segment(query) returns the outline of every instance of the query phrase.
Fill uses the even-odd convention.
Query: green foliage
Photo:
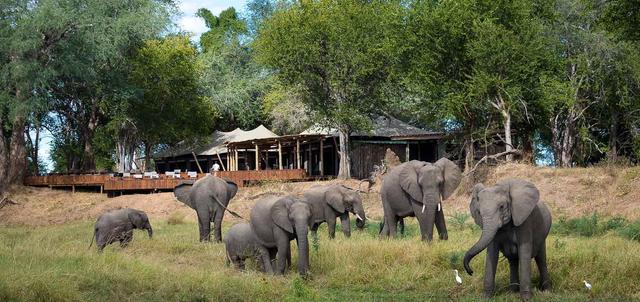
[[[631,240],[640,241],[640,219],[633,222],[622,227],[618,228],[618,233],[623,237]]]
[[[368,128],[368,114],[375,112],[384,107],[386,90],[391,81],[391,74],[396,66],[402,48],[399,42],[403,14],[402,7],[399,2],[374,1],[370,2],[352,1],[311,1],[294,3],[286,9],[276,11],[271,18],[264,22],[254,43],[258,61],[278,71],[278,76],[285,84],[304,88],[301,92],[302,100],[312,113],[314,122],[322,121],[345,132]]]
[[[240,19],[234,7],[230,7],[222,11],[219,16],[215,16],[208,9],[204,8],[199,9],[196,15],[204,20],[209,30],[201,35],[200,40],[200,44],[205,52],[212,51],[217,51],[226,45],[240,45],[240,36],[247,32],[246,22]]]
[[[196,49],[190,44],[188,36],[170,36],[160,40],[148,40],[137,52],[132,62],[131,81],[136,86],[136,93],[130,101],[130,106],[127,114],[136,126],[138,136],[146,145],[155,146],[159,144],[171,144],[182,140],[201,136],[211,131],[213,124],[214,113],[209,104],[202,95],[198,77],[201,73],[202,67],[196,56]]]

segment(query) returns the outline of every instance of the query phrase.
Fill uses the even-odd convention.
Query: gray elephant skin
[[[441,202],[451,196],[461,181],[461,172],[456,164],[444,157],[434,163],[413,160],[402,164],[390,170],[388,174],[384,176],[380,194],[381,196],[384,214],[384,224],[379,236],[383,237],[390,236],[395,238],[397,231],[397,221],[405,217],[416,217],[419,223],[422,240],[431,241],[433,236],[433,226],[436,225],[440,239],[444,240],[448,239],[445,220]]]
[[[341,221],[343,234],[349,238],[351,233],[349,214],[350,212],[356,215],[357,225],[362,228],[366,220],[366,217],[362,202],[362,198],[358,192],[342,185],[329,185],[327,186],[317,186],[305,191],[303,201],[310,205],[312,214],[312,225],[311,230],[314,234],[320,225],[325,221],[328,226],[328,232],[329,238],[335,238],[336,220],[339,217]]]
[[[112,210],[102,214],[98,218],[94,227],[94,236],[92,240],[95,239],[98,251],[102,251],[106,245],[119,241],[122,248],[126,246],[133,238],[133,229],[147,230],[149,238],[153,236],[153,231],[146,213],[141,210],[126,208],[122,209]]]
[[[238,188],[236,184],[230,180],[209,175],[196,181],[185,181],[175,187],[174,192],[176,198],[196,211],[199,225],[199,234],[201,242],[206,242],[210,240],[211,222],[214,222],[214,236],[215,242],[222,242],[221,227],[226,207],[237,192]]]
[[[252,257],[256,262],[262,272],[272,273],[271,258],[268,250],[260,244],[253,231],[249,223],[240,223],[232,226],[225,235],[224,242],[228,260],[229,262],[233,263],[234,267],[243,271],[245,267],[245,260]]]
[[[274,254],[277,259],[277,266],[274,273],[280,274],[284,274],[291,251],[290,241],[294,239],[297,241],[298,249],[298,271],[301,276],[305,277],[309,267],[309,254],[308,231],[311,224],[311,209],[308,204],[293,196],[270,196],[258,200],[251,211],[250,218],[250,224],[252,229],[261,245],[265,247],[271,255],[272,259]]]
[[[551,288],[551,282],[547,268],[545,241],[552,223],[550,211],[544,203],[539,200],[539,192],[533,183],[524,180],[511,178],[498,182],[495,186],[485,187],[481,184],[477,184],[473,189],[470,207],[471,214],[474,220],[482,229],[481,237],[466,253],[464,259],[464,268],[470,276],[473,272],[469,264],[472,259],[483,250],[487,249],[484,282],[484,295],[490,298],[494,293],[496,268],[500,251],[508,259],[510,267],[510,288],[514,291],[519,291],[522,299],[527,300],[532,297],[531,284],[531,258],[535,259],[540,274],[539,289],[544,290]]]

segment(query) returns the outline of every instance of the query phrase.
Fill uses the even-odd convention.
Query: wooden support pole
[[[194,158],[196,164],[200,174],[203,174],[203,171],[200,165],[196,155],[195,152],[192,152],[192,154]]]
[[[311,142],[309,142],[308,147],[308,157],[307,161],[308,165],[308,171],[309,175],[312,175],[313,172],[312,167],[312,155]]]
[[[222,166],[222,170],[225,171],[226,171],[225,165],[224,164],[222,160],[220,155],[219,154],[217,150],[216,149],[216,154],[221,166]]]
[[[410,146],[408,142],[407,142],[406,146],[405,155],[405,162],[408,162],[409,161],[410,153]]]
[[[234,166],[234,171],[238,171],[238,158],[239,154],[237,149],[234,148],[234,161],[235,159]]]
[[[324,138],[320,138],[320,147],[319,154],[320,160],[319,165],[320,175],[323,176],[324,176],[324,158],[323,151],[324,147],[323,142]]]
[[[265,170],[270,170],[269,161],[269,149],[268,147],[265,151]]]
[[[258,171],[260,170],[260,154],[259,147],[256,143],[255,146],[255,158],[256,166],[255,170]]]
[[[282,145],[280,141],[278,141],[278,155],[279,159],[278,160],[279,166],[279,170],[283,170],[282,157]]]
[[[297,169],[301,169],[300,149],[300,142],[298,138],[296,141],[296,157]]]

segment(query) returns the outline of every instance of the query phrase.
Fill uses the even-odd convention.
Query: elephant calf
[[[507,179],[499,182],[493,187],[485,187],[481,184],[477,184],[473,190],[470,210],[475,222],[482,228],[482,233],[480,238],[474,246],[469,249],[464,258],[464,268],[470,276],[473,272],[469,264],[472,259],[483,250],[487,250],[486,256],[484,282],[484,295],[490,297],[494,292],[496,270],[500,251],[508,259],[510,268],[510,286],[513,291],[519,291],[522,299],[527,300],[531,298],[531,258],[535,259],[540,275],[539,289],[545,290],[551,287],[551,282],[547,268],[546,257],[546,246],[545,241],[551,226],[551,215],[549,210],[543,202],[539,200],[539,191],[532,183],[518,179]]]
[[[153,231],[146,213],[141,210],[126,208],[122,209],[112,210],[102,214],[98,218],[94,227],[94,235],[92,241],[95,239],[97,245],[98,251],[102,251],[106,245],[119,241],[121,246],[122,247],[126,247],[133,237],[133,229],[142,229],[148,231],[149,238],[153,236]]]
[[[227,233],[224,240],[228,261],[234,264],[235,267],[243,271],[245,267],[245,260],[248,258],[254,258],[259,267],[262,272],[272,273],[269,251],[259,243],[249,223],[240,223],[232,226]]]
[[[343,232],[346,237],[350,237],[351,232],[350,225],[349,212],[353,213],[356,217],[357,227],[364,228],[366,218],[360,194],[354,190],[342,185],[330,185],[328,186],[319,186],[313,187],[305,192],[303,201],[310,205],[312,216],[312,225],[311,229],[312,233],[316,233],[319,225],[325,222],[328,224],[328,234],[331,239],[335,237],[336,222],[336,218],[340,217]]]

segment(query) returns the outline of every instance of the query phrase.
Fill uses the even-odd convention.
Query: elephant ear
[[[535,207],[536,207],[539,200],[539,192],[533,183],[519,179],[510,179],[498,183],[498,185],[505,185],[508,187],[509,197],[511,204],[512,219],[515,226],[521,225],[529,216]]]
[[[451,196],[461,182],[462,174],[458,166],[453,162],[448,159],[444,157],[435,162],[435,165],[439,167],[443,171],[443,175],[442,196],[443,200],[444,200]]]
[[[190,198],[190,190],[192,187],[194,182],[192,181],[184,181],[180,183],[174,188],[174,195],[179,201],[184,203],[189,206],[193,205],[192,204]]]
[[[230,200],[236,195],[238,188],[237,184],[231,180],[227,178],[222,178],[226,181],[227,187],[227,194],[228,200]]]
[[[134,226],[134,227],[138,229],[142,229],[144,227],[144,223],[146,216],[147,215],[143,212],[134,210],[130,210],[128,214],[128,217],[130,221]]]
[[[289,209],[293,201],[288,198],[281,198],[275,202],[271,209],[271,217],[275,224],[289,233],[294,233],[292,224],[289,218]]]
[[[344,198],[342,193],[338,187],[328,189],[325,193],[325,199],[326,201],[336,212],[343,213],[346,211],[344,204]]]
[[[413,160],[406,163],[402,166],[399,174],[400,180],[400,185],[405,192],[409,194],[411,198],[421,203],[423,194],[418,182],[418,173],[419,169],[427,163],[421,161]]]
[[[484,189],[484,185],[482,183],[478,183],[473,187],[471,196],[470,211],[475,223],[479,226],[482,227],[482,218],[479,212],[479,200],[478,196],[479,192],[483,190]]]

